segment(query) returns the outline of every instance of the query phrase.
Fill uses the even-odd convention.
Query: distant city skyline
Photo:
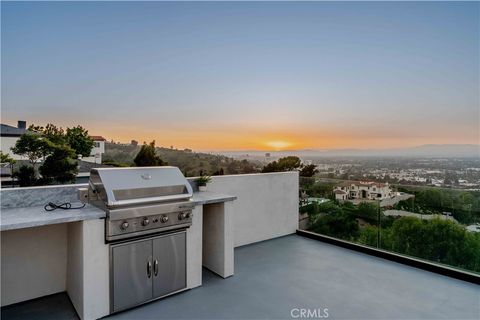
[[[13,125],[20,119],[40,126],[50,122],[63,127],[81,124],[92,134],[119,141],[156,141],[158,145],[199,150],[219,150],[376,149],[404,148],[428,144],[480,144],[480,120],[480,4],[476,2],[219,2],[36,2],[2,2],[2,123]]]

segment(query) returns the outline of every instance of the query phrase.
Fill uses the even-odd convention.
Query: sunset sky
[[[49,122],[62,126],[83,125],[92,134],[124,142],[135,139],[141,142],[155,139],[158,145],[199,150],[265,150],[345,148],[393,148],[426,144],[479,143],[480,82],[479,75],[480,4],[476,2],[461,3],[429,2],[302,2],[242,2],[204,3],[120,2],[56,3],[2,2],[2,123],[15,125],[18,119],[41,125]]]

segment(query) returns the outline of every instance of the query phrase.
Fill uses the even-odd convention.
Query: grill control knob
[[[163,215],[161,218],[161,222],[164,223],[165,223],[169,220],[168,216]]]
[[[186,214],[186,218],[188,219],[191,218],[192,215],[191,212],[187,212]]]
[[[178,219],[181,220],[182,220],[186,219],[187,215],[186,213],[181,213],[178,215]]]
[[[148,218],[144,217],[146,218],[143,218],[142,223],[143,226],[147,226],[150,222]]]
[[[126,230],[128,228],[129,224],[127,221],[125,221],[121,224],[120,228],[123,230]]]

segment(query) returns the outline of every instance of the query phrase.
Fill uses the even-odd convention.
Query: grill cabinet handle
[[[152,263],[149,261],[148,260],[147,267],[147,274],[148,278],[151,278],[152,272]]]
[[[158,261],[156,258],[154,261],[154,275],[157,276],[158,274]]]

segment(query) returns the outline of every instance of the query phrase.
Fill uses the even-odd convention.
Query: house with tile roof
[[[81,160],[84,161],[92,163],[101,164],[102,162],[102,156],[104,152],[105,154],[105,144],[106,140],[104,137],[100,136],[96,136],[90,135],[90,138],[94,140],[94,146],[91,151],[91,153],[89,157],[82,157]]]
[[[372,181],[345,181],[335,187],[333,191],[336,200],[344,201],[347,200],[382,200],[390,198],[394,196],[394,193],[390,187],[388,183],[380,183]]]

